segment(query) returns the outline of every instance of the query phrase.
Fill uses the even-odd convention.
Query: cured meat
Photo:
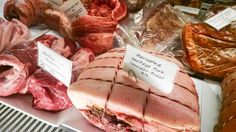
[[[33,74],[36,70],[38,68],[37,65],[37,48],[36,41],[32,41],[28,42],[24,42],[20,44],[15,45],[11,48],[10,49],[5,51],[0,54],[0,96],[8,96],[13,94],[18,93],[24,94],[28,92],[28,90],[26,86],[26,82],[29,76]],[[46,45],[57,51],[63,55],[64,54],[69,56],[67,57],[69,57],[74,54],[75,51],[74,47],[76,47],[75,43],[73,41],[69,41],[65,38],[64,41],[59,40],[62,38],[59,38],[59,39],[49,35],[43,35],[43,36],[37,39],[37,41],[42,41],[49,42]],[[45,41],[44,38],[53,38],[53,41],[49,40]]]
[[[24,42],[27,42],[29,38],[30,34],[29,33],[29,29],[23,24],[18,20],[17,19],[13,19],[13,20],[9,22],[8,21],[4,21],[1,17],[0,19],[0,53],[4,50],[8,49],[14,45]]]
[[[196,92],[194,84],[190,77],[182,70],[183,66],[174,58],[161,54],[151,53],[159,57],[164,58],[169,61],[175,62],[179,65],[180,69],[177,73],[174,85],[174,89],[171,94],[166,94],[159,91],[143,81],[130,76],[127,72],[123,70],[123,61],[125,49],[119,48],[121,49],[114,49],[105,54],[98,56],[94,61],[90,63],[80,75],[77,81],[70,86],[68,90],[68,95],[72,102],[74,104],[90,123],[106,131],[176,131],[199,131],[200,124],[199,117],[198,96]]]
[[[72,105],[71,101],[70,100],[67,95],[67,87],[54,77],[45,71],[39,69],[32,75],[31,75],[27,81],[27,88],[32,95],[33,97],[33,107],[40,109],[51,111],[60,111],[71,107]],[[72,82],[76,81],[78,76],[84,67],[90,63],[94,58],[94,56],[91,50],[87,49],[80,49],[69,59],[72,60],[73,65],[72,78]]]
[[[222,103],[222,107],[220,112],[218,124],[214,127],[215,132],[234,132],[236,129],[236,125],[235,127],[236,121],[236,107],[235,103],[236,97],[236,72],[234,72],[225,77],[221,84],[222,88],[223,99]]]
[[[199,24],[187,24],[184,28],[182,34],[182,39],[184,48],[186,53],[186,57],[189,64],[192,70],[204,76],[213,78],[218,79],[223,79],[223,77],[227,74],[232,72],[236,70],[236,29],[234,25],[231,25],[226,27],[219,31],[218,31],[207,25],[202,23],[197,23]]]
[[[117,0],[108,0],[102,1],[100,0],[82,1],[87,9],[89,15],[82,16],[75,21],[71,23],[65,14],[53,8],[41,0],[8,0],[4,7],[4,15],[6,19],[10,20],[15,17],[28,26],[34,25],[38,23],[43,23],[56,30],[60,32],[60,34],[67,38],[69,38],[77,41],[84,47],[90,48],[95,47],[101,50],[94,50],[92,49],[94,53],[99,54],[112,48],[112,44],[113,34],[119,21],[126,16],[126,7],[124,3]],[[91,39],[94,43],[91,47]],[[99,38],[101,39],[93,39],[93,37]],[[110,42],[104,44],[101,42]],[[88,39],[90,41],[84,41]],[[110,36],[112,37],[105,37]]]

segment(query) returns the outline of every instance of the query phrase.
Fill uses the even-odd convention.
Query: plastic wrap
[[[192,7],[200,7],[201,3],[201,0],[168,0],[168,2],[172,5],[182,5]]]
[[[161,1],[152,1],[146,4],[143,9],[138,12],[134,14],[130,14],[130,18],[126,21],[121,24],[121,27],[130,35],[134,42],[137,47],[140,47],[144,49],[149,49],[164,52],[173,51],[173,49],[180,46],[180,39],[179,34],[181,30],[182,27],[187,23],[191,21],[189,17],[182,13],[176,10],[164,0],[159,0]]]

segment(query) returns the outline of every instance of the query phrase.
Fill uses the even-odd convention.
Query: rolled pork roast
[[[97,127],[106,131],[129,131],[168,132],[191,131],[200,131],[199,107],[198,104],[198,96],[193,82],[183,69],[183,66],[177,60],[170,56],[162,54],[152,53],[156,56],[175,63],[180,67],[178,72],[177,72],[173,91],[169,94],[165,94],[154,88],[150,85],[138,79],[136,80],[134,76],[131,77],[124,69],[123,61],[125,49],[121,48],[117,48],[97,57],[94,61],[90,63],[80,75],[77,81],[70,86],[67,92],[70,99],[75,106],[85,117],[88,121]]]

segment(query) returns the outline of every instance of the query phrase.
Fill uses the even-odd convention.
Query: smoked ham
[[[186,55],[186,58],[192,70],[206,77],[208,77],[216,79],[223,79],[225,75],[232,72],[236,70],[236,30],[235,25],[230,25],[224,28],[219,31],[203,23],[199,23],[197,24],[188,24],[183,28],[182,35],[182,40]]]
[[[77,81],[70,86],[68,90],[68,95],[74,105],[85,117],[92,124],[106,131],[171,131],[175,132],[182,131],[199,131],[200,129],[199,111],[198,100],[198,96],[193,82],[183,69],[182,64],[172,57],[161,54],[153,53],[152,54],[158,57],[164,58],[169,61],[176,63],[180,68],[176,76],[173,92],[169,94],[165,94],[139,79],[130,76],[127,72],[123,70],[123,61],[125,49],[119,48],[111,50],[107,53],[101,55],[96,58],[95,61],[91,62],[80,75]]]

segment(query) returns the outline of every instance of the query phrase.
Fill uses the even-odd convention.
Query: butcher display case
[[[236,45],[236,1],[213,0],[158,0],[109,0],[105,1],[95,0],[68,1],[42,0],[0,0],[0,132],[73,132],[78,131],[85,132],[120,131],[190,131],[213,132],[233,132],[235,121],[234,111],[236,76],[235,71]]]

